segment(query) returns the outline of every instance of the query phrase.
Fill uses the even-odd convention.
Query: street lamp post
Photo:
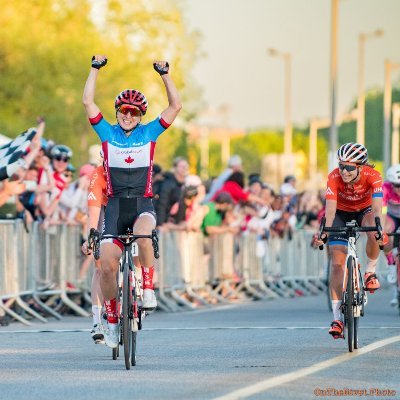
[[[365,100],[364,85],[365,47],[365,42],[367,39],[380,37],[384,35],[384,30],[378,29],[374,31],[369,33],[359,33],[359,43],[358,68],[359,72],[358,77],[358,92],[357,113],[358,111],[357,120],[357,142],[365,145]]]
[[[392,96],[391,73],[392,69],[400,68],[400,64],[396,64],[389,61],[390,60],[385,60],[385,75],[384,98],[384,108],[383,112],[384,122],[383,155],[384,167],[384,172],[388,169],[390,161],[390,122],[391,106]]]
[[[285,122],[284,145],[284,154],[292,154],[292,134],[291,111],[291,53],[284,53],[270,47],[268,50],[269,55],[283,58],[285,67],[285,101],[284,105],[285,113]]]
[[[336,163],[336,152],[338,145],[336,118],[337,85],[337,53],[338,19],[338,4],[339,0],[331,0],[331,54],[330,77],[331,99],[331,112],[330,119],[329,142],[329,149],[328,160],[329,172],[333,169]]]
[[[399,162],[399,150],[400,152],[399,143],[399,133],[400,111],[400,103],[394,103],[392,106],[392,160],[391,158],[392,165],[400,163]]]

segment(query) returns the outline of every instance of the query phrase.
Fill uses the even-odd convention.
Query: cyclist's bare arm
[[[172,124],[175,119],[180,111],[182,107],[181,100],[177,89],[169,73],[169,64],[165,61],[154,61],[153,65],[155,69],[160,75],[162,79],[166,89],[169,106],[161,113],[161,117],[169,124]]]
[[[93,55],[92,65],[96,65],[93,63],[97,63],[101,66],[97,68],[92,66],[89,73],[85,86],[82,101],[86,111],[88,118],[93,118],[97,116],[100,111],[99,107],[95,104],[94,100],[97,78],[99,73],[99,69],[104,66],[107,61],[107,57],[104,55]]]
[[[101,211],[101,207],[97,206],[88,206],[88,211],[87,232],[87,237],[89,237],[90,230],[93,228],[97,230],[98,225]],[[88,249],[88,244],[87,240],[83,243],[82,248],[82,252],[87,255],[91,254],[91,250]]]
[[[326,220],[325,225],[327,227],[331,227],[333,223],[336,214],[337,204],[337,200],[328,199],[326,200],[325,215]],[[313,245],[316,247],[319,246],[323,246],[325,243],[327,238],[326,234],[322,234],[320,240],[316,234],[313,241]]]
[[[332,226],[336,213],[337,207],[337,201],[335,200],[327,199],[326,202],[325,214],[326,220],[325,226],[330,227]]]
[[[371,205],[372,211],[375,217],[379,217],[382,222],[382,203],[383,205],[382,198],[380,197],[376,197],[372,198],[372,207]]]

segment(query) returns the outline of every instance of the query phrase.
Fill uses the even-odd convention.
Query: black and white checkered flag
[[[36,128],[31,128],[18,136],[10,142],[0,147],[0,181],[1,181],[10,177],[22,166],[25,166],[26,163],[22,157],[26,154],[28,148],[32,140],[36,134]]]

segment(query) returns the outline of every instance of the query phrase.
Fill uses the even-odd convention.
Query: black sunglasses
[[[400,184],[396,184],[392,183],[393,187],[398,188],[400,188]]]
[[[339,168],[341,171],[346,170],[349,172],[355,171],[357,168],[357,166],[355,165],[349,165],[339,164]]]
[[[55,160],[60,161],[68,162],[70,159],[69,157],[61,156],[62,155],[58,155],[54,157]]]

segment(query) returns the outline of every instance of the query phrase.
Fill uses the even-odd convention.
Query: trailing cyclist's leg
[[[156,297],[155,297],[153,280],[154,272],[154,254],[151,239],[138,239],[137,241],[139,248],[139,257],[142,268],[143,298],[143,308],[147,310],[154,310],[157,305]],[[134,226],[134,234],[143,235],[150,235],[155,227],[156,222],[153,214],[145,212],[139,216]]]
[[[96,344],[100,343],[104,343],[104,336],[102,322],[102,307],[104,300],[101,290],[100,285],[100,277],[101,273],[99,261],[95,261],[95,270],[93,274],[92,280],[91,291],[92,309],[93,323],[93,328],[91,332],[92,337]]]
[[[388,267],[388,271],[387,280],[391,288],[392,294],[392,298],[389,305],[394,306],[398,305],[397,280],[397,273],[398,251],[398,242],[399,238],[389,237],[389,243],[384,247],[384,251],[386,258]],[[391,233],[395,232],[400,224],[400,219],[390,215],[391,214],[387,214],[384,219],[384,232]]]
[[[332,245],[330,248],[332,260],[330,282],[330,286],[332,302],[333,320],[329,332],[335,339],[343,336],[343,327],[341,310],[343,281],[345,268],[345,263],[347,248],[343,245]]]
[[[117,308],[117,301],[116,297],[117,291],[117,287],[116,276],[118,269],[121,252],[120,248],[116,245],[112,243],[101,243],[101,272],[100,285],[104,298],[104,304],[106,309],[108,325],[108,329],[105,333],[105,341],[108,346],[113,348],[117,347],[119,339],[118,319]]]
[[[379,246],[375,237],[376,232],[367,232],[367,242],[366,246],[367,262],[366,271],[364,277],[364,281],[366,289],[372,293],[376,290],[380,288],[380,284],[375,273],[379,255]],[[371,212],[365,215],[362,221],[362,226],[374,226],[375,224],[374,218]]]

